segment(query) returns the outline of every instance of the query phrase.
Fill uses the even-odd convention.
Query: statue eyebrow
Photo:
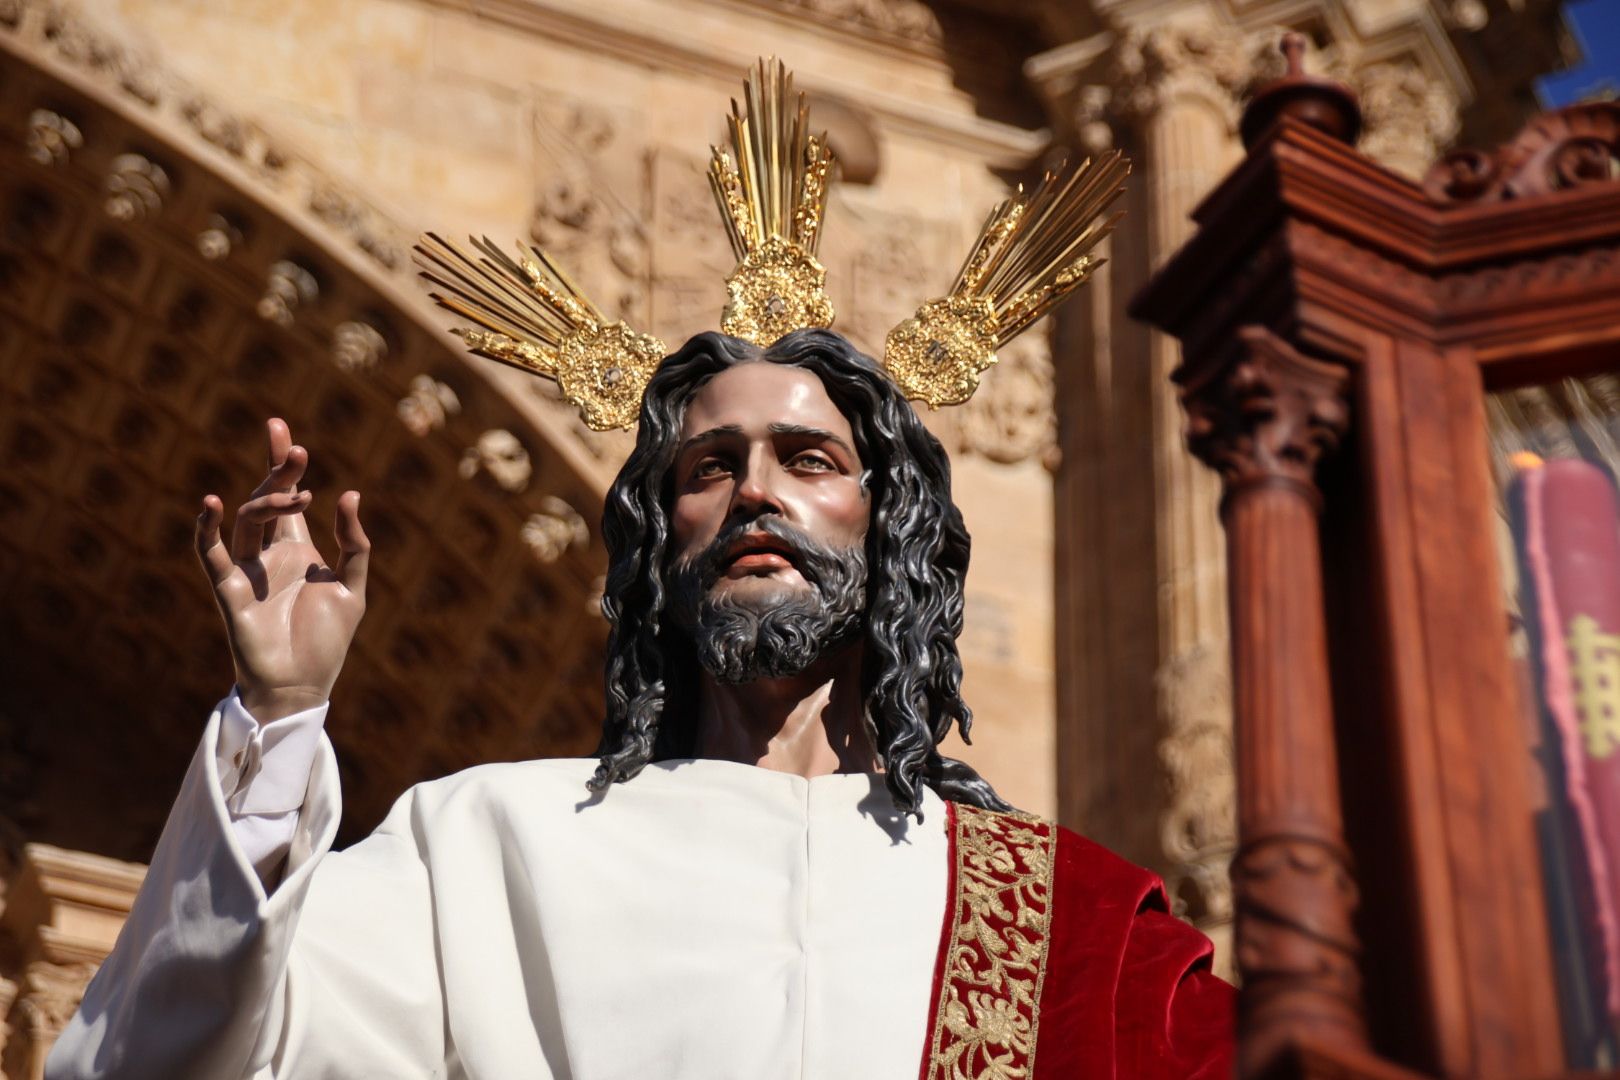
[[[847,442],[829,430],[805,425],[781,422],[773,422],[766,427],[772,435],[788,435],[819,439],[835,444],[852,457],[860,457]],[[714,427],[691,437],[680,446],[679,454],[683,455],[693,449],[724,439],[744,435],[742,425],[729,424]]]
[[[769,424],[767,430],[772,434],[810,437],[833,443],[855,458],[859,457],[847,442],[829,430],[798,424],[776,422]]]
[[[683,454],[695,447],[705,445],[729,437],[743,435],[743,430],[740,424],[728,424],[714,427],[696,435],[685,441],[680,448],[679,452]]]

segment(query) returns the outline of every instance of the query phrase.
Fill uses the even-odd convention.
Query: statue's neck
[[[734,686],[720,684],[704,673],[699,695],[697,757],[733,761],[810,778],[834,773],[881,772],[881,766],[863,725],[859,647],[850,647],[819,661],[801,675],[779,679],[762,679]]]

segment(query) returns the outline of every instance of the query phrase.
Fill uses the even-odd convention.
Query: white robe
[[[707,759],[659,764],[593,800],[583,787],[595,761],[572,759],[483,766],[409,790],[374,834],[345,852],[329,852],[341,812],[335,759],[321,736],[281,882],[268,896],[234,827],[219,776],[220,713],[216,709],[190,768],[124,932],[49,1059],[47,1078],[466,1077],[470,1080],[652,1078],[910,1078],[917,1074],[928,1032],[932,977],[947,898],[946,808],[927,792],[922,825],[897,812],[879,776],[837,775],[811,779]]]

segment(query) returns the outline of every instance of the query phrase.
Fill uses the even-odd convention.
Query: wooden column
[[[1232,869],[1236,908],[1235,955],[1242,975],[1240,1075],[1259,1076],[1287,1048],[1308,1043],[1357,1050],[1366,1045],[1353,917],[1357,896],[1341,820],[1317,523],[1322,498],[1314,480],[1317,461],[1335,448],[1348,422],[1345,369],[1306,358],[1262,326],[1241,328],[1235,357],[1201,367],[1191,364],[1182,374],[1190,450],[1219,473],[1223,486],[1222,516],[1227,540],[1239,805],[1239,850]]]

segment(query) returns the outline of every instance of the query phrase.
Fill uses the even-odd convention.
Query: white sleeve
[[[233,753],[222,752],[224,705],[209,720],[116,947],[97,972],[46,1062],[45,1080],[284,1080],[344,1076],[407,1077],[445,1075],[445,1023],[431,890],[412,793],[403,796],[389,820],[366,840],[342,852],[331,852],[342,810],[336,765],[329,741],[315,729],[313,764],[304,774],[302,809],[295,810],[283,877],[273,891],[267,890],[238,838],[238,819],[278,814],[296,791],[259,781],[282,774],[268,763],[296,749],[296,733],[272,741],[268,724],[255,752],[251,735]],[[245,785],[219,774],[222,759],[248,775]],[[289,724],[286,733],[310,730]]]
[[[217,708],[220,718],[216,766],[235,838],[267,890],[273,889],[297,827],[299,812],[304,804],[329,702],[261,726],[242,704],[236,689]]]

